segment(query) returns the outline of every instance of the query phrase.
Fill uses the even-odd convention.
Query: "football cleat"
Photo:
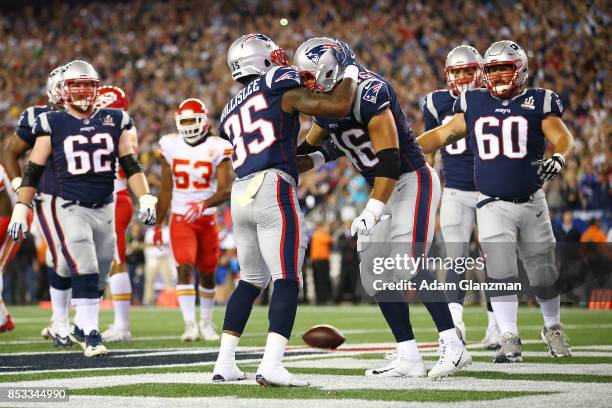
[[[41,337],[42,335],[43,339],[48,340],[50,336],[49,335],[48,330],[48,326],[45,326],[41,331]],[[51,323],[50,321],[49,326]]]
[[[454,323],[456,330],[457,334],[463,345],[467,345],[466,338],[466,330],[465,323],[462,321],[458,321]]]
[[[571,349],[569,344],[569,340],[565,334],[561,325],[557,325],[559,326],[554,326],[548,329],[544,327],[541,332],[541,338],[543,342],[547,345],[552,356],[557,357],[571,357]]]
[[[6,319],[4,323],[0,326],[0,334],[1,332],[5,332],[12,331],[15,327],[15,325],[10,315],[6,315]],[[0,278],[1,280],[1,275]]]
[[[131,333],[129,329],[123,329],[125,330],[117,329],[114,325],[110,325],[108,329],[102,333],[102,338],[105,343],[114,342],[122,342],[131,340]]]
[[[422,357],[417,360],[410,360],[402,358],[397,358],[385,366],[377,369],[366,370],[365,376],[370,377],[427,377],[427,371]]]
[[[183,341],[194,341],[198,340],[199,336],[199,330],[197,324],[194,322],[189,322],[185,324],[185,331],[181,337],[182,342]]]
[[[501,348],[501,344],[502,340],[501,335],[497,326],[489,326],[486,331],[485,337],[482,339],[481,344],[483,348],[490,350],[497,350]]]
[[[277,366],[271,367],[261,367],[257,370],[256,377],[256,382],[262,386],[279,386],[302,387],[309,386],[309,382],[298,378],[289,373],[288,370],[281,365]]]
[[[205,340],[206,341],[217,341],[221,338],[220,337],[215,330],[213,323],[209,322],[205,322],[201,320],[199,323],[199,331],[201,338]]]
[[[245,380],[247,377],[246,373],[240,370],[234,362],[234,364],[222,367],[216,364],[213,372],[213,382],[219,382],[236,381]]]
[[[61,323],[50,321],[49,325],[41,332],[41,334],[45,333],[47,339],[51,339],[54,347],[59,348],[71,348],[74,344],[69,335],[66,321],[63,325]]]
[[[79,327],[73,322],[71,329],[68,336],[72,341],[74,343],[78,344],[85,352],[86,348],[86,337],[83,330]]]
[[[496,356],[494,360],[495,363],[503,363],[522,362],[521,349],[521,341],[517,334],[513,334],[509,332],[503,334],[502,339],[501,347]]]
[[[458,342],[453,342],[445,343],[444,341],[440,340],[441,347],[439,352],[440,356],[438,361],[431,370],[427,374],[428,378],[432,379],[436,379],[452,375],[462,368],[468,366],[472,363],[472,359],[469,353],[463,344]]]
[[[85,357],[96,357],[106,355],[108,352],[107,348],[103,345],[102,337],[97,330],[94,330],[89,333],[90,334],[85,336],[85,341],[86,347],[84,351]]]

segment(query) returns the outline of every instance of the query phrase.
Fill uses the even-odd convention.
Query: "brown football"
[[[335,349],[345,342],[345,338],[339,330],[330,325],[316,325],[305,332],[302,337],[305,343],[310,346],[315,348],[330,349]]]

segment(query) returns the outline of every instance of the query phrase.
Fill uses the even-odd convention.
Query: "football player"
[[[115,210],[115,221],[116,243],[114,260],[110,274],[109,282],[114,312],[114,321],[110,327],[101,334],[104,342],[115,342],[132,340],[129,321],[129,307],[131,302],[132,292],[130,279],[126,265],[126,232],[133,214],[133,203],[130,196],[127,179],[122,167],[118,166],[114,182]],[[115,86],[105,85],[99,87],[95,105],[96,108],[106,108],[119,109],[128,112],[129,100],[124,90]],[[134,150],[138,152],[138,137],[136,128],[134,125],[128,132]]]
[[[50,203],[51,213],[63,256],[58,262],[66,263],[72,275],[72,303],[77,307],[71,339],[85,342],[84,355],[88,357],[103,355],[107,353],[98,330],[98,317],[101,292],[104,288],[114,254],[115,240],[114,223],[113,186],[117,156],[126,175],[131,188],[140,200],[139,218],[151,226],[155,221],[155,206],[157,199],[149,193],[148,183],[137,160],[128,130],[134,125],[128,113],[113,109],[94,109],[99,81],[97,72],[89,62],[77,60],[66,65],[61,81],[62,97],[68,110],[47,112],[37,117],[32,131],[36,139],[29,161],[25,168],[9,227],[9,234],[15,242],[24,236],[28,228],[27,215],[39,182],[49,160],[58,188]]]
[[[556,177],[561,171],[574,146],[573,137],[561,119],[563,106],[558,96],[550,90],[538,88],[527,88],[528,64],[527,55],[519,45],[511,41],[500,41],[491,45],[484,55],[483,64],[486,89],[465,90],[454,103],[454,115],[450,121],[423,134],[417,139],[427,154],[466,137],[475,158],[475,182],[478,189],[477,218],[480,239],[487,259],[487,275],[492,282],[505,283],[518,277],[516,257],[517,248],[542,311],[544,322],[541,338],[548,346],[553,357],[570,356],[571,350],[560,321],[560,298],[557,284],[558,274],[554,266],[554,238],[542,184]],[[502,336],[502,347],[494,359],[499,363],[522,361],[521,346],[517,325],[518,294],[508,285],[508,290],[491,294],[491,302]],[[544,158],[547,141],[553,145],[554,151],[552,157]]]
[[[469,257],[469,244],[476,221],[476,206],[478,193],[474,181],[474,157],[464,138],[440,150],[444,172],[445,184],[441,201],[440,220],[442,235],[445,243],[447,256],[457,259]],[[483,87],[481,66],[482,58],[476,49],[468,45],[461,45],[451,50],[446,58],[445,71],[448,89],[435,91],[426,96],[422,108],[425,120],[425,131],[432,129],[451,120],[453,114],[453,104],[462,91]],[[467,342],[465,325],[463,321],[463,302],[466,291],[459,289],[459,283],[464,276],[450,268],[446,275],[446,282],[454,283],[457,289],[445,291],[455,327],[459,330],[463,341]],[[489,301],[487,301],[488,326],[482,344],[484,348],[495,349],[501,347],[501,336]]]
[[[8,237],[7,231],[10,219],[10,215],[15,201],[15,196],[11,186],[10,180],[3,166],[0,164],[0,333],[13,330],[15,326],[13,321],[7,310],[2,297],[3,287],[3,271],[19,248],[19,243],[15,242]]]
[[[391,253],[372,254],[389,249],[384,243],[401,244],[396,247],[410,247],[413,259],[425,255],[433,239],[434,225],[433,219],[440,199],[440,184],[436,172],[427,165],[423,154],[402,111],[396,94],[390,82],[360,66],[358,90],[350,115],[337,119],[315,114],[313,126],[298,150],[299,154],[310,154],[300,159],[308,162],[306,166],[300,164],[301,170],[320,167],[325,161],[345,154],[356,169],[365,177],[372,189],[370,197],[363,212],[353,221],[351,229],[353,235],[358,234],[358,249],[361,253],[362,283],[372,273],[367,260],[376,257],[390,257]],[[404,297],[389,298],[387,293],[378,292],[374,294],[382,313],[393,333],[397,343],[395,359],[385,367],[367,371],[366,376],[385,377],[429,377],[433,379],[449,375],[471,363],[471,357],[458,336],[443,291],[431,291],[422,298],[436,324],[440,337],[440,359],[428,373],[417,347],[409,316],[408,304]],[[294,64],[305,77],[311,89],[329,92],[334,89],[336,80],[330,73],[338,70],[338,62],[326,53],[325,46],[337,40],[326,38],[314,38],[303,43],[296,52]],[[419,289],[422,281],[433,282],[435,278],[429,271],[422,269],[411,278]],[[329,137],[336,153],[331,157],[317,151]]]
[[[70,272],[65,263],[58,262],[61,255],[60,243],[55,229],[50,207],[52,197],[55,193],[55,181],[51,169],[44,171],[37,189],[38,193],[34,205],[35,212],[40,229],[43,233],[54,266],[49,271],[50,296],[52,309],[52,317],[47,327],[43,328],[41,333],[43,337],[52,339],[54,346],[68,348],[72,346],[72,342],[68,336],[68,319],[71,294],[71,285]],[[64,67],[60,66],[51,71],[47,80],[47,96],[49,101],[48,105],[29,107],[21,114],[16,131],[9,142],[9,146],[4,157],[3,162],[14,190],[21,186],[22,172],[18,161],[29,150],[34,146],[35,138],[32,131],[36,118],[41,114],[47,112],[60,111],[64,109],[60,88]]]
[[[248,34],[237,39],[228,49],[228,63],[233,79],[244,86],[226,105],[221,116],[219,134],[231,141],[234,149],[232,159],[237,178],[232,186],[231,205],[234,232],[241,271],[241,278],[227,305],[219,355],[213,371],[213,381],[243,380],[246,376],[235,364],[235,351],[250,314],[254,300],[272,279],[273,290],[268,313],[269,331],[264,354],[256,374],[256,381],[262,385],[307,386],[308,382],[294,377],[283,367],[282,358],[295,321],[299,289],[302,285],[301,271],[306,244],[303,217],[298,203],[296,191],[297,175],[295,151],[300,128],[299,112],[337,117],[348,115],[356,89],[357,68],[352,63],[351,54],[337,44],[332,47],[332,53],[340,55],[343,81],[331,95],[313,94],[306,89],[299,73],[288,65],[286,53],[264,34]]]
[[[233,178],[233,172],[231,163],[232,145],[226,140],[211,134],[206,106],[200,99],[190,98],[181,102],[175,115],[176,125],[179,135],[173,134],[164,136],[159,140],[160,150],[163,157],[161,187],[158,205],[158,220],[155,227],[154,242],[159,245],[163,244],[162,237],[162,225],[171,203],[172,211],[170,218],[170,244],[173,256],[177,266],[177,294],[185,325],[185,331],[181,338],[184,341],[194,341],[201,337],[208,341],[220,340],[212,322],[215,288],[214,276],[219,255],[219,240],[217,222],[217,206],[229,200]],[[196,296],[193,279],[196,266],[199,272],[200,284],[198,290],[200,299],[201,317],[198,325],[195,318],[195,302]]]

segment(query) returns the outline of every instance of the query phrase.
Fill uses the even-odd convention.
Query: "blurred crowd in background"
[[[525,2],[485,1],[370,1],[322,0],[303,2],[286,0],[268,1],[152,1],[139,0],[95,2],[37,2],[33,5],[5,5],[0,14],[0,131],[3,144],[12,134],[21,111],[32,104],[46,104],[45,83],[50,70],[73,59],[86,59],[95,66],[104,82],[124,88],[130,99],[130,112],[139,131],[141,159],[154,190],[159,187],[160,161],[157,139],[174,130],[174,112],[179,102],[188,97],[199,97],[207,103],[213,127],[227,101],[240,87],[231,78],[226,63],[226,49],[233,40],[246,32],[266,33],[289,53],[290,62],[298,44],[313,36],[332,36],[349,42],[365,67],[381,74],[392,82],[416,135],[424,130],[420,104],[427,93],[446,86],[443,70],[446,53],[461,43],[471,44],[482,53],[496,40],[513,39],[527,51],[529,62],[529,86],[548,88],[559,94],[566,108],[564,120],[576,139],[576,150],[560,177],[544,186],[558,238],[577,240],[611,240],[612,180],[612,157],[610,112],[612,91],[609,78],[611,33],[609,3],[604,0],[556,2],[537,0]],[[348,232],[350,222],[366,203],[369,193],[367,183],[342,159],[301,177],[299,192],[300,202],[307,215],[309,234],[313,239],[306,268],[316,289],[307,297],[318,303],[355,299],[356,257],[354,241]],[[33,301],[45,296],[42,285],[33,285],[37,273],[44,281],[36,255],[36,245],[25,245],[10,269],[16,271],[32,270],[9,281],[7,302]],[[232,255],[231,218],[226,207],[220,209],[225,245],[223,267],[235,274],[238,268]],[[134,279],[144,279],[145,254],[135,263]],[[138,226],[130,230],[130,242],[144,242],[144,231]],[[308,131],[310,118],[302,118],[303,132]],[[438,159],[434,165],[444,175]]]

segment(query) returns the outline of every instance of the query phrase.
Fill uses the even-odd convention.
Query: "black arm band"
[[[121,167],[124,171],[128,180],[132,175],[143,172],[143,168],[139,163],[135,155],[129,154],[119,158],[119,163]]]
[[[400,175],[400,160],[399,149],[395,148],[389,148],[379,151],[376,155],[379,162],[377,168],[375,176],[378,177],[384,177],[392,179],[398,180]]]
[[[305,140],[304,139],[303,143],[298,146],[296,151],[297,155],[306,155],[320,150],[320,147],[315,146],[311,145]]]
[[[21,187],[37,187],[40,179],[44,171],[45,166],[36,164],[31,161],[29,161],[24,169],[23,176],[21,184]]]

